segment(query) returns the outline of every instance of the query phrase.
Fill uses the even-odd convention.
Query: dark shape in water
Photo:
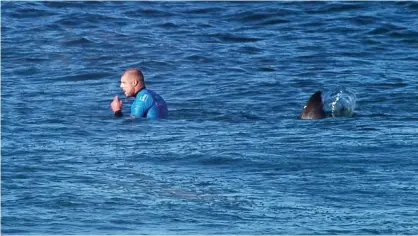
[[[321,119],[326,117],[326,114],[323,108],[323,104],[321,95],[321,91],[317,91],[311,96],[305,105],[299,116],[299,119]]]

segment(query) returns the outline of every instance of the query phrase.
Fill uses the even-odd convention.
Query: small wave
[[[73,46],[84,45],[92,43],[92,41],[84,37],[81,37],[81,38],[69,40],[68,41],[64,41],[63,44],[66,46]]]
[[[159,10],[153,9],[142,9],[138,10],[132,10],[124,12],[124,16],[125,15],[129,17],[135,17],[135,18],[143,16],[148,17],[170,17],[174,15],[173,13],[166,11]]]
[[[85,22],[99,25],[102,24],[114,24],[114,23],[122,25],[126,25],[127,23],[122,21],[125,19],[119,18],[119,17],[106,14],[98,13],[86,13],[82,15],[82,18]]]
[[[207,158],[201,159],[199,162],[204,165],[225,165],[236,164],[242,161],[240,160],[242,159],[237,159],[222,157],[209,157]]]
[[[274,72],[277,70],[275,68],[269,67],[261,67],[260,66],[259,71],[264,72]]]
[[[80,20],[75,17],[76,16],[69,15],[68,17],[59,19],[60,20],[55,21],[55,23],[59,25],[64,27],[69,26],[78,26],[80,24]]]
[[[216,7],[207,7],[205,8],[189,9],[184,10],[183,13],[190,14],[204,14],[215,13],[222,12],[223,10],[222,8]]]
[[[250,112],[234,112],[236,113],[222,114],[212,117],[213,118],[208,117],[208,120],[217,121],[229,122],[234,123],[239,123],[247,121],[256,121],[263,120],[261,117],[254,114]]]
[[[328,24],[324,21],[308,21],[310,22],[305,22],[299,23],[299,26],[304,28],[308,30],[309,29],[315,28],[313,29],[315,29],[326,26]]]
[[[277,18],[279,19],[272,19],[261,22],[260,25],[273,25],[282,24],[289,23],[292,21],[283,19]]]
[[[279,7],[273,10],[268,8],[261,7],[263,8],[258,8],[241,12],[233,15],[229,20],[236,21],[243,23],[253,23],[259,25],[270,25],[287,23],[291,21],[283,19],[289,16],[297,14],[297,12],[293,10],[288,9],[284,9],[283,6],[277,6]],[[276,17],[280,16],[280,18]]]
[[[240,66],[236,66],[234,67],[228,67],[227,70],[229,73],[248,73],[248,71],[243,68],[239,67]]]
[[[56,81],[79,81],[96,80],[101,79],[111,75],[113,75],[109,73],[105,73],[96,72],[92,73],[86,73],[74,75],[68,76],[59,77],[54,79]]]
[[[55,23],[64,28],[70,27],[77,26],[77,28],[84,27],[96,27],[102,24],[110,25],[108,24],[123,26],[127,24],[121,20],[121,18],[100,14],[87,13],[81,14],[80,14],[71,13],[61,17],[61,19],[55,21]]]
[[[310,9],[306,11],[307,13],[314,14],[334,13],[344,12],[357,10],[365,8],[365,5],[358,4],[358,3],[334,2],[331,2],[324,5],[323,5],[318,8],[314,9]]]
[[[57,14],[57,13],[51,10],[48,10],[38,9],[39,5],[38,6],[39,3],[32,2],[28,2],[22,7],[16,8],[16,10],[11,13],[11,16],[18,19],[23,18],[29,18],[44,17],[53,16]]]
[[[356,24],[361,25],[373,24],[374,23],[377,21],[377,18],[373,16],[357,16],[353,17],[350,17],[348,20]]]
[[[397,116],[389,113],[379,112],[374,113],[372,112],[364,112],[361,114],[356,114],[356,117],[363,118],[381,118],[385,119],[395,117]],[[361,128],[359,129],[364,130],[366,129],[361,127],[361,126],[357,128]],[[380,129],[375,129],[378,130]]]
[[[327,28],[323,29],[323,32],[328,33],[336,33],[344,35],[356,33],[358,33],[358,29],[354,28],[350,26],[333,26],[331,27],[325,27]]]
[[[295,57],[295,60],[302,61],[309,61],[309,62],[315,59],[323,58],[325,56],[324,53],[318,53],[314,52],[316,53],[306,53],[303,55],[299,55]]]
[[[259,47],[247,46],[242,46],[244,47],[240,47],[238,50],[238,52],[242,52],[250,54],[257,54],[263,51],[261,50],[263,49],[257,48]]]
[[[197,107],[199,104],[199,102],[196,102],[196,106],[195,107],[187,108],[182,108],[173,110],[172,108],[170,111],[170,119],[181,120],[205,120],[208,118],[206,117],[220,116],[222,113],[218,111],[214,110],[213,111],[203,110],[201,108]],[[192,102],[190,106],[195,106]]]
[[[406,28],[397,26],[393,24],[386,24],[376,28],[369,31],[368,34],[374,35],[378,35],[387,34],[394,31],[399,30],[406,30]]]
[[[197,27],[200,29],[209,28],[213,28],[216,26],[212,24],[211,24],[207,22],[208,23],[197,23]]]
[[[165,23],[161,23],[157,25],[156,26],[166,29],[174,29],[180,27],[176,24],[171,22],[163,22]]]
[[[252,11],[247,11],[235,15],[234,17],[238,18],[239,21],[246,23],[251,22],[258,21],[266,19],[267,19],[272,16],[271,15],[263,13],[259,13]]]
[[[252,42],[256,42],[261,40],[263,39],[252,37],[237,36],[230,33],[217,33],[215,34],[210,34],[209,36],[217,39],[223,42],[241,43]]]
[[[410,85],[409,84],[401,79],[392,79],[391,81],[376,83],[374,86],[374,88],[379,88],[383,90],[391,90],[401,88],[405,88]]]
[[[418,39],[416,38],[409,38],[407,39],[403,39],[400,41],[407,44],[411,44],[415,45],[418,44]]]
[[[402,61],[403,61],[418,62],[418,57],[408,55],[408,56],[401,58],[398,59]]]
[[[37,66],[33,66],[29,67],[19,67],[13,71],[17,75],[23,76],[27,76],[39,73],[42,70],[38,67]]]
[[[61,9],[67,9],[67,10],[72,8],[76,9],[86,7],[86,3],[87,4],[91,7],[95,7],[90,5],[96,4],[94,5],[98,5],[101,3],[94,3],[94,1],[77,2],[75,1],[71,2],[61,1],[54,1],[48,2],[50,1],[46,1],[42,3],[44,4],[43,5],[52,9],[52,10]]]
[[[25,59],[27,62],[34,63],[38,63],[45,62],[50,60],[49,58],[43,55],[34,55]],[[35,57],[36,56],[38,57]]]
[[[214,60],[210,58],[198,55],[190,55],[192,56],[188,56],[184,58],[184,59],[192,61],[203,62],[205,63],[214,62]]]
[[[147,70],[151,68],[159,68],[162,70],[171,70],[173,67],[173,62],[164,60],[145,60],[136,63],[128,64],[124,67],[139,67],[145,70]]]
[[[191,108],[185,108],[170,110],[170,119],[178,120],[182,120],[197,121],[197,122],[204,121],[211,121],[233,123],[250,122],[263,120],[263,118],[250,111],[227,111],[218,109],[206,110],[201,108],[197,107]],[[204,106],[203,104],[199,106]]]
[[[418,40],[418,32],[410,30],[401,30],[403,31],[398,31],[390,33],[389,35],[395,38],[408,39],[416,39],[414,40],[415,42],[417,38]]]
[[[390,32],[391,30],[387,28],[383,27],[378,27],[380,28],[376,28],[370,31],[369,34],[376,35],[380,34],[384,34]]]
[[[361,41],[363,44],[372,45],[378,45],[382,43],[378,41],[370,38],[366,38]]]
[[[414,1],[399,1],[395,3],[396,5],[401,6],[407,7],[410,10],[418,10],[418,2]]]
[[[408,2],[409,4],[408,9],[413,10],[418,10],[418,2]]]

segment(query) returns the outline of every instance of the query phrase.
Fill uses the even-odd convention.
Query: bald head
[[[121,86],[120,86],[124,91],[126,96],[135,96],[135,94],[143,88],[145,87],[144,77],[142,73],[139,69],[133,68],[124,71],[121,77]]]
[[[130,68],[130,69],[125,70],[122,75],[122,77],[126,77],[125,76],[130,79],[133,79],[139,82],[139,83],[144,85],[144,77],[142,73],[139,69],[134,68]]]

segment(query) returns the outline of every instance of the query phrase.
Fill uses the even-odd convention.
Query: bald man
[[[135,97],[135,100],[131,106],[131,117],[144,118],[158,119],[163,118],[167,118],[168,112],[166,103],[163,98],[153,91],[146,88],[145,86],[144,77],[142,73],[139,69],[128,69],[122,74],[120,87],[124,92],[127,97]],[[115,96],[110,106],[116,117],[122,117],[122,102],[117,95]]]

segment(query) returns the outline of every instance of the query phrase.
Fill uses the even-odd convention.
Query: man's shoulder
[[[141,90],[138,94],[136,98],[136,101],[142,102],[146,102],[153,99],[153,92],[151,90],[147,89],[142,89],[144,90]]]

